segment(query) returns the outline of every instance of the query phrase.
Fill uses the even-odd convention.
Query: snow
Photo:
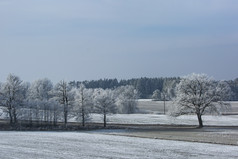
[[[186,125],[196,125],[198,124],[197,117],[194,115],[185,115],[177,117],[173,117],[165,115],[149,114],[114,114],[112,115],[108,115],[107,118],[108,123],[119,124],[157,124]],[[204,123],[204,125],[223,126],[238,126],[238,115],[224,116],[219,116],[205,115],[203,116],[202,116]],[[96,114],[92,114],[91,117],[91,122],[99,123],[103,123],[102,116],[103,115]]]
[[[107,121],[108,123],[117,124],[155,124],[176,125],[196,125],[198,124],[197,117],[194,115],[185,115],[177,117],[172,117],[167,115],[149,114],[114,114],[110,115],[107,115]],[[208,115],[204,115],[203,117],[202,115],[203,121],[205,126],[238,126],[238,115],[217,116]],[[91,114],[90,118],[92,119],[88,122],[99,123],[103,123],[103,116],[99,114]],[[1,117],[1,109],[0,110],[0,119],[6,118],[5,117],[5,113],[4,115],[3,113]],[[70,119],[71,123],[75,121],[75,119]]]
[[[187,142],[140,138],[120,136],[105,135],[83,132],[82,133],[76,132],[6,132],[2,131],[0,134],[0,158],[9,158],[13,159],[32,158],[39,159],[44,158],[48,158],[52,159],[61,158],[73,159],[80,158],[129,158],[127,159],[136,158],[176,158],[180,159],[187,158],[210,158],[222,159],[233,158],[238,158],[238,147],[236,146],[223,145]]]
[[[139,102],[149,102],[153,100],[154,99],[138,99]]]

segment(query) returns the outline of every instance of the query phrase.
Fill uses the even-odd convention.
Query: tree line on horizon
[[[153,93],[155,90],[159,90],[162,91],[169,87],[171,89],[175,88],[176,84],[178,84],[180,80],[180,78],[179,77],[163,78],[148,78],[144,77],[142,78],[134,78],[126,80],[117,80],[116,78],[114,79],[105,79],[86,81],[70,81],[69,84],[74,87],[77,88],[81,85],[79,84],[84,84],[86,88],[96,88],[109,89],[113,89],[122,86],[130,85],[134,87],[139,93],[139,98],[144,99],[148,98],[152,98]]]
[[[81,85],[79,84],[84,84],[86,88],[96,88],[111,89],[116,88],[121,86],[132,85],[139,93],[139,98],[146,99],[151,99],[155,98],[155,99],[163,101],[165,99],[165,95],[167,96],[165,100],[170,100],[175,97],[175,90],[176,85],[180,83],[181,78],[179,77],[170,77],[162,78],[164,77],[156,78],[151,78],[144,77],[140,78],[134,78],[126,80],[109,79],[105,79],[86,81],[73,81],[69,82],[70,85],[77,88]],[[231,90],[231,95],[228,100],[227,98],[226,100],[233,101],[238,101],[238,78],[237,78],[233,80],[223,81],[225,82],[230,86]]]

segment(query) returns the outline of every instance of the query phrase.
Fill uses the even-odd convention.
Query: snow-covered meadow
[[[236,146],[223,145],[187,142],[179,141],[173,141],[153,139],[137,138],[133,137],[117,136],[97,134],[88,132],[79,133],[77,132],[8,132],[2,131],[0,134],[0,158],[8,159],[18,159],[33,158],[38,159],[43,158],[56,159],[60,158],[64,159],[89,158],[129,158],[127,159],[136,158],[175,158],[179,159],[190,158],[212,158],[217,159],[238,158],[238,147]]]
[[[108,123],[117,124],[155,124],[176,125],[196,125],[198,124],[197,117],[194,115],[185,115],[177,117],[172,117],[167,115],[149,114],[115,114],[111,115],[108,115],[107,118]],[[203,117],[204,125],[211,126],[238,126],[238,115],[222,116],[221,116],[204,115]],[[90,123],[91,122],[99,123],[103,123],[102,115],[96,114],[92,114]]]
[[[139,108],[138,112],[140,113],[159,114],[163,114],[164,112],[164,102],[162,101],[154,101],[151,99],[139,99],[138,102],[138,108]],[[238,101],[229,101],[229,102],[231,106],[232,107],[228,110],[225,111],[228,113],[237,113],[238,115]],[[169,108],[173,105],[173,102],[171,101],[166,101],[165,104],[165,111],[167,112]]]
[[[149,114],[110,114],[112,115],[107,115],[107,123],[112,124],[152,124],[173,125],[196,125],[198,124],[197,117],[194,115],[185,115],[177,117],[172,117],[167,115]],[[203,116],[202,117],[204,122],[204,126],[238,126],[238,115],[231,115],[223,116],[225,115],[217,116],[209,115],[205,115]],[[92,123],[102,123],[103,125],[103,116],[99,114],[91,114],[89,120],[85,123],[89,122]],[[72,118],[71,120],[70,118],[70,122],[75,122],[75,119]],[[1,119],[5,118],[3,114],[0,118]]]

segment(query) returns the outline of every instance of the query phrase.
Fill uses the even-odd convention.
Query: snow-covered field
[[[155,124],[176,125],[198,125],[198,121],[196,116],[194,115],[185,115],[177,117],[172,117],[167,115],[149,114],[113,114],[111,115],[107,115],[107,123],[116,124]],[[205,126],[238,126],[238,115],[217,116],[208,115],[204,115],[203,117],[202,115],[203,121]],[[87,122],[99,123],[103,123],[103,116],[99,114],[91,114],[91,119]],[[75,119],[70,119],[71,122],[75,122]],[[0,118],[4,118],[2,117],[0,117]]]
[[[108,123],[121,124],[154,124],[183,125],[196,125],[198,124],[197,117],[194,115],[185,115],[177,117],[176,118],[165,115],[149,114],[115,114],[111,115],[108,115],[107,118]],[[204,115],[203,117],[204,125],[223,126],[238,126],[238,115],[222,116],[221,116]],[[103,123],[102,115],[96,114],[92,114],[92,117],[91,122],[99,123]]]
[[[174,141],[129,137],[105,135],[92,133],[64,132],[6,132],[2,131],[0,134],[0,159],[21,159],[32,158],[37,159],[41,158],[48,159],[71,159],[84,158],[82,159],[91,158],[129,158],[127,159],[136,158],[175,158],[179,159],[190,158],[212,158],[217,159],[238,158],[238,146],[221,145],[213,144],[197,143],[178,141]]]
[[[129,158],[127,159],[136,158],[170,158],[212,158],[217,159],[238,158],[238,146],[234,146],[202,143],[179,141],[165,140],[123,136],[115,136],[120,134],[114,133],[114,135],[96,130],[98,131],[70,132],[28,132],[0,131],[0,159],[21,159],[32,158],[36,159],[39,158],[50,159],[59,158],[63,159],[92,158]],[[187,115],[174,118],[166,115],[150,114],[114,114],[114,115],[107,115],[108,123],[123,124],[151,124],[186,125],[197,125],[198,123],[195,115]],[[231,126],[238,126],[238,115],[222,116],[213,116],[207,115],[203,117],[204,125]],[[102,115],[96,114],[92,114],[90,122],[103,123]],[[229,136],[231,132],[226,132]],[[127,130],[118,130],[122,132]]]
[[[158,114],[163,114],[164,112],[164,102],[162,101],[153,101],[150,99],[139,99],[138,102],[138,108],[139,108],[138,112],[141,113]],[[232,101],[228,102],[231,104],[231,108],[232,109],[228,110],[227,109],[228,113],[238,113],[238,102],[236,101]],[[165,104],[165,111],[167,112],[169,107],[171,107],[173,103],[172,101],[166,101]]]

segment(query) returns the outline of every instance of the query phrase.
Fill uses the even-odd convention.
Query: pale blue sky
[[[197,1],[183,0],[66,0],[0,0],[0,81],[4,81],[9,73],[13,73],[19,76],[25,81],[32,81],[41,78],[47,77],[55,82],[63,79],[68,80],[88,80],[104,78],[113,78],[124,79],[142,77],[160,77],[183,76],[193,72],[200,73],[205,73],[217,79],[233,79],[238,77],[238,0],[201,0]]]

